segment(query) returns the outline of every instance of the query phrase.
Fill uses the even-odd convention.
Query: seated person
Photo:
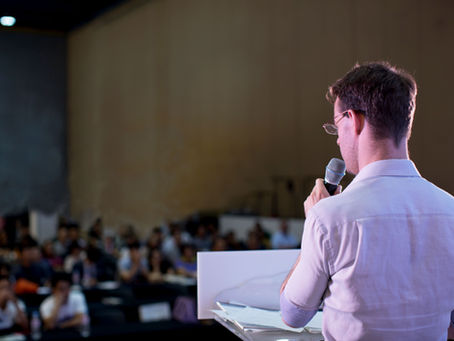
[[[279,231],[277,231],[272,235],[271,244],[273,249],[288,249],[295,248],[298,246],[298,242],[294,236],[289,233],[289,228],[287,223],[285,220],[281,223]]]
[[[86,256],[84,251],[79,243],[80,242],[74,241],[69,245],[68,250],[68,254],[65,258],[64,260],[63,267],[64,271],[68,273],[72,273],[73,272],[73,268],[75,264],[83,260]],[[80,283],[76,283],[74,284],[78,284]]]
[[[129,252],[125,255],[120,260],[118,264],[119,274],[122,281],[129,284],[133,284],[144,283],[148,281],[149,272],[146,258],[141,255],[140,248],[140,244],[136,241],[129,244],[128,249]]]
[[[175,266],[178,275],[179,274],[188,277],[197,278],[197,271],[196,252],[195,247],[191,244],[183,244],[182,249],[182,255],[180,259],[176,261]]]
[[[0,331],[2,334],[9,330],[11,331],[26,332],[28,327],[28,321],[26,313],[26,309],[25,304],[21,301],[17,299],[13,292],[11,283],[9,277],[4,275],[0,275]]]
[[[47,263],[49,267],[56,270],[60,270],[62,267],[63,263],[63,259],[55,254],[52,242],[52,240],[47,240],[42,244],[41,251],[42,257],[42,261]]]
[[[52,274],[52,270],[49,265],[42,261],[41,254],[38,244],[32,237],[26,237],[21,242],[18,249],[20,250],[18,262],[13,270],[13,274],[16,280],[16,293],[34,292],[40,286],[48,285]]]
[[[160,250],[156,248],[150,250],[149,255],[149,271],[148,280],[153,283],[160,282],[164,281],[164,274],[174,274],[175,272],[170,262],[164,258]]]
[[[84,288],[90,288],[94,287],[97,283],[98,271],[98,263],[101,257],[101,252],[98,248],[90,246],[86,252],[86,256],[84,260],[80,260],[74,264],[72,273],[73,283],[75,278],[77,278],[76,273],[80,276],[82,284]]]
[[[52,294],[43,301],[40,307],[40,311],[43,322],[44,328],[48,330],[59,328],[69,328],[81,326],[84,320],[84,317],[88,312],[87,306],[84,295],[80,292],[70,290],[71,284],[71,275],[64,272],[56,272],[52,278]]]

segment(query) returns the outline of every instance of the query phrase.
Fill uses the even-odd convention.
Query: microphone
[[[345,174],[346,168],[345,163],[343,160],[336,158],[332,158],[326,167],[325,174],[324,183],[327,190],[330,195],[333,195],[337,188],[341,180]]]

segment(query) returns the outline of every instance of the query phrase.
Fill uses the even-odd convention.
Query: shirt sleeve
[[[74,306],[74,310],[75,314],[77,314],[81,313],[86,314],[88,310],[84,295],[80,293],[78,293],[74,295],[74,303],[73,301]]]
[[[53,300],[51,296],[49,298],[43,301],[40,307],[40,313],[42,318],[44,319],[48,318],[51,314],[52,309],[53,305]]]
[[[304,326],[318,309],[323,299],[323,296],[327,288],[330,275],[328,263],[329,259],[329,248],[327,240],[326,231],[318,224],[317,220],[313,215],[309,215],[305,223],[302,241],[300,260],[289,279],[281,296],[281,309],[282,317],[287,324],[297,327]]]
[[[17,302],[17,304],[19,308],[22,312],[26,312],[26,307],[23,301],[18,299]]]
[[[287,299],[283,291],[280,296],[280,304],[281,316],[285,323],[290,326],[296,328],[304,326],[310,321],[315,314],[316,314],[317,310],[305,310],[294,304]]]

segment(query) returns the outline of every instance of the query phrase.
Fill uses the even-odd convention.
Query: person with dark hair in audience
[[[190,241],[190,239],[187,235],[182,232],[180,227],[176,224],[172,224],[170,228],[171,228],[171,235],[167,236],[164,240],[162,246],[162,251],[164,256],[168,259],[174,264],[180,259],[181,255],[181,248],[184,243]]]
[[[161,249],[164,238],[163,232],[161,227],[154,227],[151,232],[151,233],[148,238],[146,245],[149,250],[156,249]]]
[[[144,283],[148,281],[149,272],[146,258],[142,256],[139,242],[134,242],[128,246],[129,254],[125,255],[118,263],[119,274],[122,281],[129,284],[133,284]]]
[[[213,240],[212,239],[213,236],[210,234],[207,228],[204,224],[200,223],[197,227],[195,234],[193,238],[193,243],[196,249],[200,251],[206,251],[210,249],[212,245]]]
[[[220,236],[219,236],[214,239],[211,251],[227,251],[227,243],[225,238]]]
[[[263,229],[262,225],[257,221],[254,225],[253,229],[252,230],[255,234],[259,240],[260,246],[261,244],[260,249],[268,249],[271,247],[270,240],[271,236],[267,231]]]
[[[230,251],[240,250],[244,250],[246,248],[244,244],[244,243],[241,242],[237,240],[235,233],[233,230],[229,230],[225,236],[225,238],[227,245],[227,249]]]
[[[15,221],[15,225],[17,236],[16,242],[19,243],[26,239],[31,238],[29,222],[29,218],[27,213],[25,213],[18,217]]]
[[[68,248],[70,243],[68,235],[68,230],[66,225],[62,224],[61,223],[58,227],[57,231],[57,235],[55,239],[53,241],[53,246],[54,254],[62,259],[64,259],[66,256],[68,252]]]
[[[168,260],[164,258],[161,251],[157,248],[152,248],[154,249],[150,249],[148,258],[149,270],[148,278],[149,282],[153,283],[160,282],[164,281],[165,275],[168,274],[174,274],[175,271],[172,265]]]
[[[75,285],[81,284],[80,283],[82,275],[80,271],[77,267],[75,268],[76,264],[83,261],[86,256],[82,249],[81,245],[77,241],[73,241],[69,247],[69,253],[65,259],[63,268],[65,272],[72,274],[72,280]]]
[[[91,288],[95,286],[98,282],[98,263],[101,257],[101,251],[97,248],[90,246],[87,250],[86,255],[83,259],[81,258],[75,263],[74,263],[71,274],[72,274],[72,279],[74,284],[81,284],[85,288]]]
[[[97,284],[98,280],[98,263],[101,258],[101,250],[97,248],[93,247],[89,247],[86,252],[86,256],[84,260],[76,265],[81,267],[80,272],[82,275],[82,284],[84,288],[92,288]]]
[[[196,251],[194,245],[189,243],[184,243],[181,248],[181,258],[175,262],[175,266],[177,273],[184,276],[189,277],[195,278],[197,275]]]
[[[265,246],[261,243],[261,239],[258,234],[255,230],[250,230],[252,231],[249,231],[247,240],[246,245],[247,250],[261,250],[265,249]]]
[[[298,242],[296,238],[292,235],[290,234],[288,230],[289,230],[288,224],[286,220],[282,220],[279,230],[273,233],[271,241],[271,245],[273,249],[289,249],[294,248],[298,246]]]
[[[102,249],[105,253],[106,254],[112,257],[118,258],[119,254],[119,249],[120,245],[115,232],[111,230],[104,230],[103,242]]]
[[[71,275],[64,272],[56,272],[52,278],[52,294],[43,301],[40,307],[41,316],[44,324],[44,328],[48,330],[58,328],[72,328],[81,326],[84,321],[84,316],[88,314],[87,304],[84,295],[78,291],[71,291]]]
[[[61,270],[61,269],[63,265],[63,260],[60,256],[55,255],[52,241],[51,240],[47,240],[45,241],[44,241],[41,247],[42,258],[43,262],[47,262],[49,266],[53,269],[57,270]]]
[[[0,273],[0,333],[4,334],[8,332],[26,332],[28,328],[28,321],[26,313],[26,307],[24,303],[16,297],[13,291],[9,276],[6,276]]]
[[[120,234],[119,232],[120,237],[121,247],[124,248],[128,248],[129,245],[137,241],[138,241],[138,239],[136,231],[134,226],[130,224],[127,224],[120,227]]]
[[[79,244],[82,249],[86,248],[87,244],[85,240],[80,236],[80,226],[76,223],[72,223],[68,224],[68,234],[69,242],[70,244],[76,242]]]
[[[14,267],[13,273],[16,280],[16,293],[31,292],[35,292],[39,286],[43,286],[48,284],[51,276],[52,276],[52,269],[41,262],[41,254],[37,242],[30,236],[23,239],[19,247],[20,248],[19,263]]]
[[[89,235],[90,243],[92,243],[92,246],[102,247],[103,229],[103,225],[102,218],[98,217],[90,228],[88,235]]]

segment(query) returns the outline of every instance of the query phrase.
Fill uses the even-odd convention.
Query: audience
[[[210,249],[212,245],[213,240],[212,239],[212,235],[209,234],[207,228],[204,224],[199,224],[197,228],[196,233],[193,239],[193,243],[196,249],[202,251],[206,251]]]
[[[270,248],[288,248],[297,246],[297,241],[288,234],[287,223],[283,221],[279,231],[270,236],[258,222],[249,230],[247,241],[238,241],[233,230],[224,235],[220,234],[216,219],[203,219],[196,215],[186,222],[173,222],[165,226],[150,228],[147,238],[141,239],[132,224],[121,226],[118,232],[113,229],[104,228],[102,218],[97,218],[90,227],[82,232],[77,222],[64,220],[60,220],[55,237],[44,241],[41,245],[31,236],[28,221],[23,218],[14,224],[17,228],[12,244],[5,230],[0,223],[0,333],[14,331],[28,333],[28,323],[27,312],[36,314],[38,305],[45,330],[79,327],[88,320],[88,309],[82,290],[95,296],[101,282],[112,281],[127,284],[120,289],[131,286],[132,290],[138,289],[145,284],[161,285],[167,281],[174,283],[174,278],[168,275],[196,278],[197,271],[196,252],[202,251],[260,250]],[[27,309],[24,303],[15,296],[14,292],[28,304],[30,297],[41,296],[41,300]],[[41,295],[47,290],[52,292],[46,299]],[[40,295],[27,295],[39,292]]]
[[[28,319],[26,313],[26,309],[25,304],[21,301],[14,295],[12,287],[9,276],[3,275],[5,274],[0,274],[0,329],[3,333],[7,330],[22,332],[27,332],[28,326]]]
[[[53,269],[57,270],[61,270],[61,269],[63,265],[63,261],[62,257],[58,256],[54,253],[54,249],[52,240],[47,240],[45,241],[44,241],[41,248],[42,258],[44,262],[47,262],[48,266],[49,266]]]
[[[211,250],[212,251],[227,251],[227,242],[225,238],[220,237],[216,237],[213,242],[213,244]]]
[[[188,243],[181,246],[181,254],[180,258],[175,262],[175,266],[177,273],[186,277],[196,278],[197,276],[196,248],[191,244]]]
[[[68,234],[69,244],[78,243],[80,247],[84,249],[87,245],[87,243],[85,239],[81,237],[80,232],[80,226],[76,223],[72,223],[68,224]]]
[[[78,240],[73,240],[69,246],[68,250],[68,254],[65,258],[64,264],[63,268],[65,272],[72,274],[72,279],[73,283],[77,285],[80,284],[82,273],[81,275],[80,267],[74,266],[83,261],[86,256]]]
[[[152,231],[147,240],[146,245],[149,250],[154,249],[161,249],[163,244],[164,236],[163,232],[161,227],[153,227]]]
[[[60,272],[56,272],[52,278],[52,294],[43,301],[40,307],[40,311],[44,326],[45,329],[65,328],[71,328],[80,326],[83,323],[84,315],[88,314],[87,306],[84,295],[80,292],[76,291],[70,289],[71,285],[71,277],[68,273]]]
[[[181,247],[183,244],[183,238],[181,230],[178,226],[175,225],[170,227],[170,235],[165,238],[162,245],[162,251],[164,256],[168,259],[174,264],[180,259],[181,255]]]
[[[298,246],[298,242],[294,236],[288,233],[288,226],[287,221],[283,220],[280,226],[280,230],[275,232],[272,236],[271,243],[272,248],[275,249],[286,249],[295,248]]]
[[[65,224],[60,224],[58,227],[57,231],[57,235],[55,239],[53,240],[53,244],[54,254],[59,257],[63,258],[67,255],[69,244],[68,230]]]
[[[48,285],[52,274],[52,270],[46,263],[42,262],[40,250],[36,241],[29,236],[24,238],[19,246],[19,259],[18,264],[15,265],[13,272],[16,282],[16,293],[31,292],[36,292],[37,288],[40,286]]]
[[[271,247],[270,240],[270,234],[266,231],[263,229],[262,225],[258,222],[256,222],[252,230],[257,238],[260,245],[259,249],[268,249]]]
[[[124,255],[122,259],[121,258],[118,265],[119,271],[119,275],[122,281],[129,284],[135,284],[144,283],[148,281],[149,274],[147,261],[145,257],[143,257],[140,249],[140,245],[138,242],[134,242],[128,246],[129,252]]]
[[[175,271],[172,265],[168,260],[163,257],[162,253],[159,248],[150,249],[148,258],[149,270],[148,279],[150,283],[163,282],[166,274],[174,274]]]
[[[97,218],[83,236],[78,222],[61,219],[54,239],[44,241],[41,247],[30,235],[30,231],[26,219],[21,219],[15,224],[21,230],[18,236],[17,256],[6,242],[1,245],[3,227],[0,225],[0,247],[5,247],[5,254],[0,253],[0,275],[10,274],[12,282],[17,282],[15,286],[16,293],[36,292],[39,286],[49,286],[53,271],[64,271],[70,274],[72,283],[87,288],[91,288],[101,281],[121,281],[128,284],[164,281],[165,274],[178,274],[183,276],[196,277],[196,251],[207,251],[258,250],[272,248],[295,248],[299,242],[288,233],[287,222],[283,221],[279,231],[270,236],[258,221],[250,228],[246,242],[238,241],[233,230],[222,236],[219,232],[216,219],[207,219],[194,215],[185,222],[170,222],[166,228],[160,227],[151,228],[147,238],[142,243],[133,225],[123,225],[117,234],[114,229],[104,229],[102,218]],[[5,232],[2,239],[6,239]]]
[[[101,257],[101,251],[95,247],[89,247],[86,252],[86,257],[77,261],[73,267],[73,274],[75,273],[79,274],[79,276],[81,283],[84,288],[92,288],[97,284],[98,280],[98,263]],[[74,284],[79,284],[78,282]]]
[[[103,250],[105,254],[115,258],[119,258],[119,252],[120,244],[114,231],[113,231],[109,229],[104,229],[103,231],[104,237],[103,235],[103,240],[101,248]]]

